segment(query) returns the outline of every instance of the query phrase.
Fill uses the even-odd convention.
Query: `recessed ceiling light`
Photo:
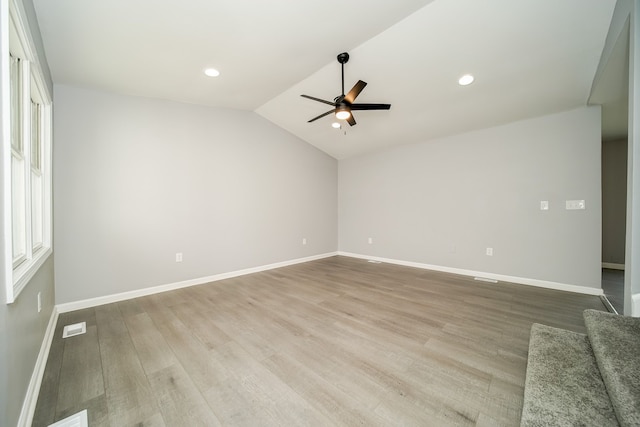
[[[463,86],[469,85],[469,84],[473,83],[474,79],[474,76],[470,74],[466,74],[466,75],[461,76],[458,81],[459,84]]]
[[[333,128],[337,129],[341,128],[341,127],[340,123],[336,122],[333,122],[332,125]]]
[[[220,73],[217,69],[213,68],[206,68],[204,71],[204,73],[208,76],[212,77],[216,77],[220,75]]]

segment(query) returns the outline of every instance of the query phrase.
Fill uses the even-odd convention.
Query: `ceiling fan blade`
[[[353,116],[353,114],[352,114],[345,120],[350,124],[348,125],[352,126],[356,125],[356,122]]]
[[[330,114],[335,112],[335,109],[328,111],[308,121],[308,123],[310,123],[314,121]]]
[[[330,105],[334,106],[337,105],[333,102],[328,101],[314,97],[302,94],[301,97],[302,97],[313,100]]]
[[[390,104],[379,104],[365,103],[362,103],[358,104],[353,104],[349,106],[353,110],[389,110],[391,106]]]
[[[360,79],[343,99],[349,103],[353,103],[357,97],[367,84],[367,83],[361,80]]]

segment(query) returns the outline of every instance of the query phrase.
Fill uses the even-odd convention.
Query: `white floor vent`
[[[63,332],[63,338],[66,338],[86,333],[86,322],[80,322],[82,323],[78,323],[65,326]]]
[[[88,427],[87,409],[82,411],[50,425],[49,427]]]
[[[493,283],[498,283],[498,280],[488,278],[480,277],[474,277],[474,280],[479,281]]]

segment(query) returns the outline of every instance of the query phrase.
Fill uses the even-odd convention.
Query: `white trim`
[[[34,257],[30,263],[25,263],[27,268],[23,270],[19,267],[14,271],[13,279],[15,280],[13,286],[14,292],[11,299],[7,298],[7,303],[13,303],[20,293],[42,266],[52,253],[52,249],[48,247],[42,250]]]
[[[30,381],[28,386],[27,391],[22,407],[17,427],[27,427],[31,426],[45,369],[58,319],[58,310],[54,306],[47,327]]]
[[[2,188],[0,192],[0,208],[2,212],[0,216],[0,233],[3,237],[0,242],[3,259],[0,263],[3,267],[1,272],[2,278],[0,282],[4,282],[5,289],[0,292],[5,294],[6,300],[12,300],[13,286],[12,272],[13,268],[13,257],[12,240],[3,236],[12,236],[11,220],[12,214],[10,201],[11,195],[11,176],[10,107],[10,91],[9,42],[10,14],[8,1],[0,0],[0,133],[0,184]]]
[[[450,273],[467,276],[483,278],[525,285],[534,286],[551,289],[593,295],[603,295],[602,289],[561,283],[506,275],[475,271],[421,263],[369,256],[360,254],[338,251],[338,255],[369,260],[372,260],[411,267]]]
[[[603,303],[607,309],[610,313],[619,314],[606,295],[601,295],[600,298]]]
[[[640,317],[640,293],[638,293],[632,295],[632,311],[631,316],[634,317]]]
[[[602,262],[602,268],[608,269],[621,270],[625,271],[625,265],[623,262],[622,264],[618,263],[614,263]]]
[[[260,266],[204,277],[147,288],[109,295],[56,305],[58,312],[63,313],[97,306],[130,299],[154,294],[208,283],[273,269],[330,257],[338,255],[337,251],[323,254]]]
[[[37,57],[35,54],[36,49],[31,34],[31,30],[25,17],[26,15],[21,1],[11,0],[9,2],[9,18],[13,23],[15,34],[19,41],[20,54],[24,55],[24,59],[30,62],[37,62]]]

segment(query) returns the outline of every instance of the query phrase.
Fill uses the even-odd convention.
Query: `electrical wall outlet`
[[[374,238],[370,237],[368,239],[368,244],[371,244],[369,245],[373,244],[373,239]]]
[[[304,238],[302,240],[302,245],[306,245],[307,244],[307,240],[308,239]]]
[[[549,202],[547,201],[541,201],[540,204],[540,210],[549,210]]]
[[[488,247],[487,249],[486,247],[486,255],[489,256],[493,256],[493,248]]]
[[[178,262],[182,262],[183,260],[183,254],[181,253],[176,253],[175,257],[175,261],[178,263]]]

